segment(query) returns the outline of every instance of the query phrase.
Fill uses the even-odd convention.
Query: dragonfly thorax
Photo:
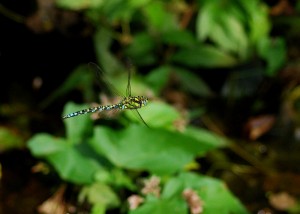
[[[120,104],[122,104],[119,106],[123,109],[137,109],[142,107],[146,105],[147,105],[148,100],[149,99],[143,96],[131,96],[129,97],[124,97]]]

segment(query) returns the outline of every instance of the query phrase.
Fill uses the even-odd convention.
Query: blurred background
[[[265,1],[261,0],[242,1],[236,0],[109,0],[40,0],[34,1],[2,0],[0,4],[0,93],[0,213],[189,213],[255,213],[259,214],[288,213],[300,213],[300,128],[300,42],[300,2],[290,0]],[[121,101],[115,97],[126,97],[131,96],[146,96],[150,100],[146,106],[136,110],[115,110],[83,115],[62,120],[62,116],[80,110],[101,105],[117,104]]]

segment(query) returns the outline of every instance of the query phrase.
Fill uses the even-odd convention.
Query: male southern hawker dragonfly
[[[66,119],[89,113],[93,113],[98,112],[113,110],[123,110],[127,109],[136,111],[138,115],[142,121],[146,126],[148,126],[138,111],[138,109],[147,105],[148,99],[147,97],[141,96],[132,96],[131,93],[131,83],[130,85],[131,77],[131,69],[129,69],[128,76],[126,91],[126,96],[124,96],[122,100],[119,103],[110,105],[102,105],[85,109],[71,113],[67,114],[61,118]],[[97,73],[99,77],[106,81],[103,75],[105,75],[104,74],[100,68],[95,64],[90,62],[89,65],[95,68],[97,68]],[[106,83],[106,85],[111,85],[108,83]]]

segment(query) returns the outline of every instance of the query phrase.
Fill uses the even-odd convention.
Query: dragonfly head
[[[126,97],[122,100],[122,104],[124,109],[136,109],[146,106],[148,101],[148,98],[143,96],[134,96],[130,97]]]

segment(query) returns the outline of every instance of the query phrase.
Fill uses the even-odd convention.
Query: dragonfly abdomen
[[[106,110],[118,109],[122,109],[122,107],[120,107],[120,104],[115,104],[113,105],[99,106],[86,109],[81,110],[76,112],[71,113],[64,116],[63,115],[63,119],[65,119],[78,116],[81,115],[91,113],[100,112]]]

